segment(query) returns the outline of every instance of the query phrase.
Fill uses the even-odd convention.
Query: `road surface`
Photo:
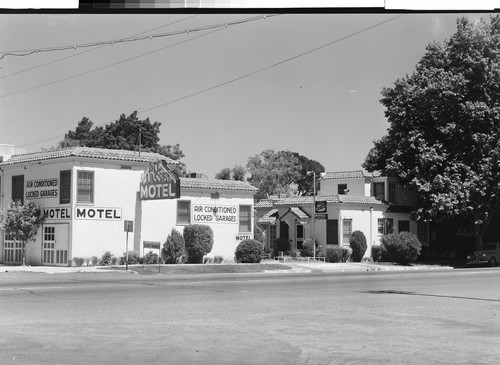
[[[0,274],[0,364],[368,364],[500,364],[500,268],[458,270],[439,272],[413,272],[285,275],[281,274],[170,276],[144,276],[122,273],[55,275],[24,273]]]

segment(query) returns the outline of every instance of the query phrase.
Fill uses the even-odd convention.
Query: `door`
[[[352,232],[352,220],[350,219],[344,219],[343,222],[343,232],[342,230],[343,238],[342,245],[349,245]]]
[[[299,250],[301,250],[303,245],[304,237],[304,226],[301,224],[296,224],[296,248]]]
[[[52,225],[44,225],[43,228],[42,255],[42,265],[49,265],[68,266],[68,258],[69,236],[68,224],[54,224]]]
[[[327,231],[327,244],[331,245],[332,244],[338,245],[338,221],[337,219],[333,220],[328,218],[326,227]]]

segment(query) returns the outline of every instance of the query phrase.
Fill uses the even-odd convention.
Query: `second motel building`
[[[95,256],[100,258],[104,252],[109,251],[119,258],[126,251],[127,243],[125,228],[125,221],[133,222],[133,231],[128,234],[128,248],[142,255],[148,252],[152,242],[163,244],[173,227],[182,233],[184,226],[190,224],[206,224],[212,228],[214,235],[214,245],[210,256],[220,255],[227,259],[233,259],[235,247],[244,239],[253,237],[253,199],[257,189],[245,182],[192,178],[180,178],[180,198],[141,200],[140,185],[145,172],[152,164],[173,165],[177,162],[155,153],[151,153],[81,147],[74,147],[66,149],[17,155],[4,148],[0,162],[0,211],[6,211],[12,200],[31,201],[37,203],[41,208],[45,218],[35,240],[26,243],[26,264],[34,265],[69,266],[75,257],[88,258]],[[1,231],[0,240],[0,264],[18,264],[22,262],[21,244]],[[171,194],[166,187],[147,188],[150,199],[159,194]]]

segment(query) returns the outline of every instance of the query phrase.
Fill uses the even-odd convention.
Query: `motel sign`
[[[162,160],[153,162],[150,164],[145,172],[141,177],[140,190],[140,199],[144,200],[169,199],[180,198],[180,181],[177,175],[169,169],[165,161]]]

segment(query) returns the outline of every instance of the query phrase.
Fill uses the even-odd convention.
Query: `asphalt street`
[[[485,268],[426,272],[372,272],[340,273],[208,275],[168,277],[163,275],[143,276],[126,273],[81,273],[54,275],[35,273],[0,273],[0,364],[7,364],[254,364],[424,364],[496,364],[500,362],[500,301],[499,268]]]

